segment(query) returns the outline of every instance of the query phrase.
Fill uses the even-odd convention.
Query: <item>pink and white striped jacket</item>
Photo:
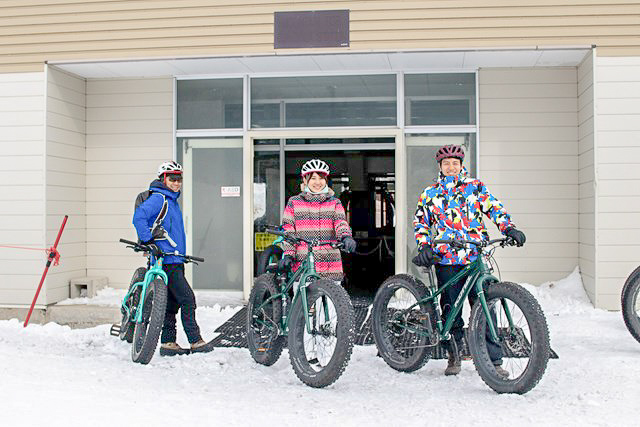
[[[346,236],[351,236],[351,230],[346,220],[345,211],[339,199],[334,196],[334,192],[330,189],[327,194],[315,194],[304,192],[290,198],[285,208],[283,216],[283,227],[284,231],[298,237],[310,240],[315,239],[326,241],[339,241]],[[342,280],[343,274],[340,250],[331,248],[328,244],[314,248],[316,272],[322,277],[333,280]],[[292,271],[296,271],[307,254],[307,247],[305,243],[294,246],[284,241],[283,245],[284,255],[293,255],[295,262]]]

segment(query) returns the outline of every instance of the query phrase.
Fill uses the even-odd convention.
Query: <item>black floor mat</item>
[[[246,324],[247,312],[245,306],[223,324],[214,331],[221,334],[211,341],[214,342],[216,347],[247,347],[246,336]],[[370,299],[364,298],[359,298],[352,301],[354,307],[356,322],[356,345],[373,345],[374,341],[371,329],[370,314],[372,308]],[[441,345],[437,345],[432,351],[431,359],[447,359],[446,351]],[[463,347],[461,351],[462,356],[466,358],[470,356],[467,338],[467,328],[465,328],[465,336],[463,339]],[[502,346],[506,357],[513,355],[517,357],[509,348]],[[557,359],[558,355],[550,348],[550,358]]]

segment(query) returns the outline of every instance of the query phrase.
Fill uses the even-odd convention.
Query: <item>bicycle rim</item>
[[[428,342],[428,337],[429,333],[427,325],[427,316],[423,313],[416,297],[410,291],[403,287],[397,287],[389,297],[384,307],[382,320],[383,332],[385,338],[396,353],[404,359],[411,359],[417,351],[422,352],[425,346]]]
[[[151,313],[153,306],[154,287],[151,283],[147,289],[147,293],[145,298],[142,316],[142,322],[136,324],[134,332],[134,339],[133,344],[135,353],[138,354],[142,351],[145,341],[150,322]]]
[[[336,309],[334,304],[330,297],[326,295],[319,295],[314,301],[310,301],[309,306],[309,319],[311,326],[311,333],[304,327],[303,338],[303,343],[304,351],[312,369],[318,372],[328,365],[332,358],[337,346],[337,334],[338,318]]]

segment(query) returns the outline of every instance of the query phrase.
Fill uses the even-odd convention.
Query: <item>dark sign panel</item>
[[[332,47],[349,47],[349,10],[328,10],[326,11],[274,12],[274,48],[309,48]]]

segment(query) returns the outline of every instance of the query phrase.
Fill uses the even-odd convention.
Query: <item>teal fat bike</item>
[[[315,270],[315,255],[324,244],[336,248],[342,248],[341,243],[296,238],[277,230],[267,229],[269,233],[274,234],[293,244],[306,244],[308,253],[295,273],[278,270],[277,266],[269,266],[267,272],[256,278],[248,301],[246,330],[248,350],[257,363],[268,366],[273,365],[279,358],[284,347],[288,346],[290,361],[296,376],[306,385],[316,388],[325,387],[335,382],[342,374],[350,359],[354,343],[354,310],[349,297],[343,287],[331,280],[321,278]]]
[[[130,285],[121,305],[121,312],[122,316],[120,325],[114,325],[111,330],[111,335],[118,335],[120,339],[132,344],[131,355],[133,362],[147,364],[151,361],[155,352],[163,323],[167,304],[168,278],[162,268],[164,256],[170,255],[183,257],[184,262],[204,262],[203,258],[173,253],[152,253],[151,247],[123,239],[119,241],[136,252],[144,252],[147,256],[147,267],[139,267],[133,274]]]
[[[543,311],[533,295],[521,286],[510,282],[501,282],[491,274],[492,255],[496,248],[510,246],[515,243],[510,237],[486,241],[460,240],[435,240],[432,244],[449,244],[460,249],[470,244],[477,248],[478,258],[466,266],[439,289],[433,267],[429,267],[427,284],[410,275],[401,274],[390,277],[382,284],[375,296],[372,311],[372,326],[375,342],[381,356],[389,366],[399,371],[410,372],[419,369],[428,361],[435,346],[444,341],[455,347],[456,343],[450,332],[457,314],[462,310],[464,302],[473,288],[478,295],[471,311],[468,332],[469,349],[477,372],[485,383],[496,392],[524,394],[536,386],[545,372],[549,357],[550,349],[548,326]],[[459,296],[444,319],[437,299],[444,290],[463,278],[467,278]],[[487,344],[488,340],[502,348],[502,367],[509,373],[508,377],[498,374],[490,357]]]
[[[635,340],[636,339],[640,343],[640,300],[638,297],[640,293],[640,267],[637,267],[628,277],[625,282],[621,295],[621,309],[624,321],[627,328]]]

